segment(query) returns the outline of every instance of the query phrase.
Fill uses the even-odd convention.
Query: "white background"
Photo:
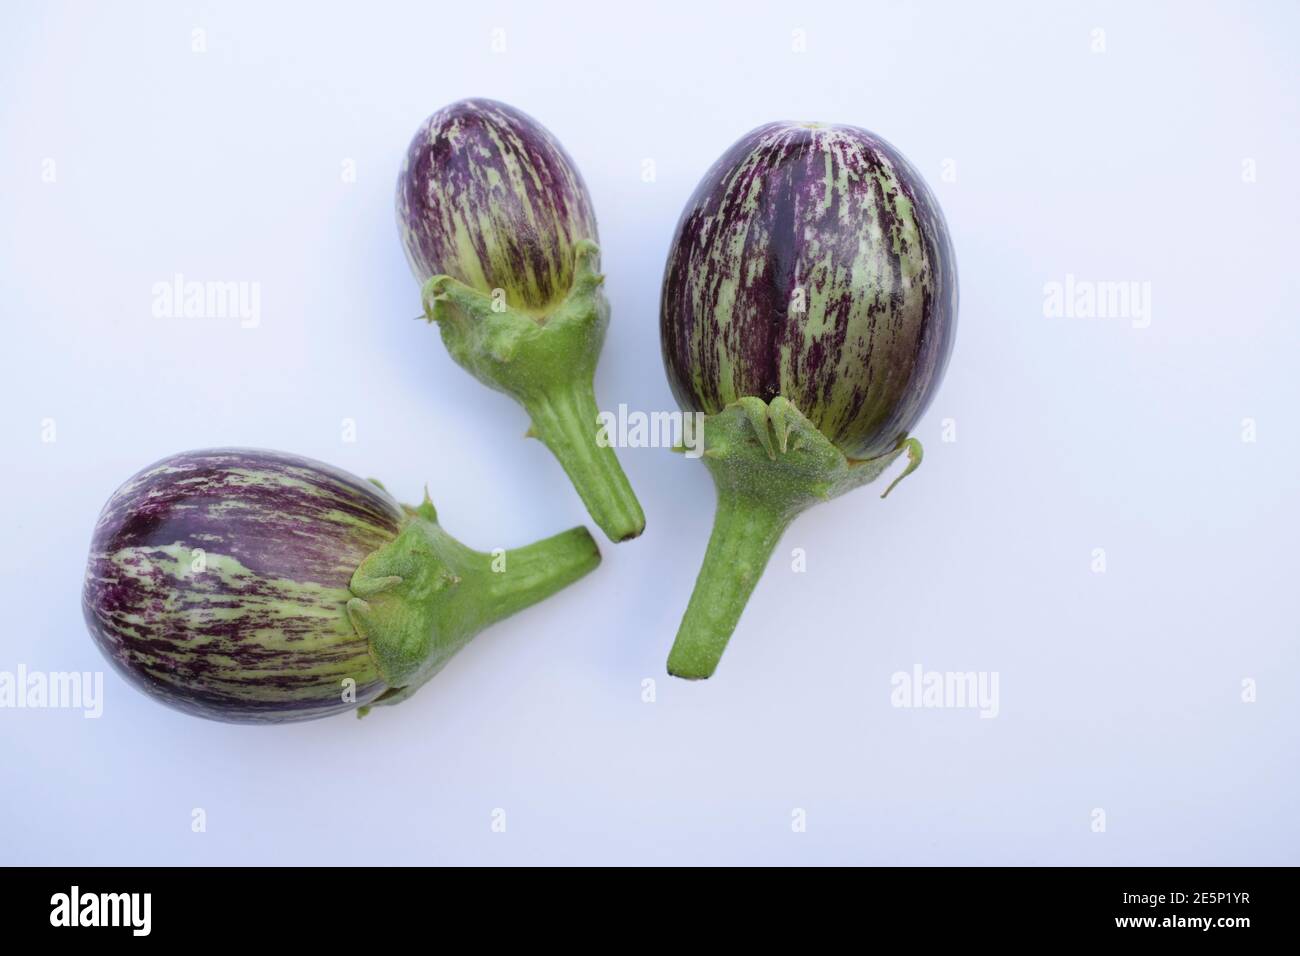
[[[475,547],[516,546],[589,520],[558,466],[524,431],[524,413],[453,365],[421,310],[394,226],[394,180],[408,139],[429,112],[465,95],[505,99],[548,125],[576,160],[594,196],[614,317],[596,383],[602,407],[674,408],[658,356],[657,299],[667,245],[681,207],[710,163],[743,132],[773,118],[853,123],[891,139],[927,177],[949,220],[961,272],[961,321],[947,378],[918,430],[927,460],[885,503],[867,489],[805,514],[785,539],[713,680],[688,685],[662,668],[707,539],[714,491],[702,465],[654,448],[620,453],[649,519],[643,538],[605,551],[603,567],[561,595],[480,636],[441,676],[401,707],[285,727],[233,727],[172,713],[106,672],[104,714],[0,709],[0,861],[20,863],[1297,863],[1297,404],[1297,12],[1292,4],[1035,3],[653,4],[258,4],[15,4],[0,32],[0,283],[4,341],[0,670],[104,670],[78,607],[86,544],[101,503],[136,469],[178,450],[233,444],[292,450],[380,479],[409,502],[428,484],[446,528]],[[915,667],[998,672],[1001,714],[892,708],[890,675]],[[262,322],[153,318],[151,287],[176,275],[261,283]],[[1152,323],[1045,317],[1043,288],[1065,278],[1151,282]],[[806,549],[807,573],[790,572],[792,547]],[[207,833],[191,833],[192,809],[207,811]],[[493,809],[506,810],[507,832],[490,831]],[[942,420],[956,421],[957,442],[941,442]]]

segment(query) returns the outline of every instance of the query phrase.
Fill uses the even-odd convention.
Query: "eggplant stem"
[[[749,599],[781,537],[797,513],[780,509],[767,502],[738,493],[719,484],[718,502],[712,531],[702,566],[667,662],[670,675],[693,680],[706,679],[713,674]]]
[[[389,690],[374,702],[386,704],[402,701],[431,678],[481,630],[554,594],[584,576],[601,562],[600,550],[586,529],[580,526],[518,549],[482,552],[467,547],[447,533],[432,517],[432,505],[408,510],[408,520],[396,538],[364,559],[351,579],[347,614],[357,632],[368,641],[371,656]]]
[[[750,395],[705,418],[703,460],[717,487],[717,511],[705,558],[668,661],[669,674],[689,679],[705,679],[713,674],[750,597],[785,529],[804,510],[875,480],[904,452],[910,463],[899,480],[919,464],[922,452],[916,439],[901,439],[892,451],[868,460],[850,460],[786,398],[777,395],[769,402]]]
[[[585,527],[576,527],[526,546],[505,551],[498,559],[494,557],[490,566],[493,572],[486,589],[486,625],[495,623],[550,597],[582,577],[597,566],[601,559],[599,548]]]
[[[594,521],[613,542],[621,542],[640,536],[645,526],[644,514],[612,447],[599,441],[598,411],[591,382],[571,381],[550,389],[525,404],[532,423],[530,433],[544,444],[560,463]]]
[[[574,283],[562,301],[540,314],[514,307],[446,275],[434,276],[424,285],[423,298],[428,317],[439,324],[441,337],[453,359],[482,382],[517,399],[533,418],[530,434],[542,440],[560,462],[597,524],[615,543],[637,537],[644,529],[645,517],[612,448],[597,444],[598,425],[593,386],[594,375],[609,319],[609,307],[601,289],[604,277],[597,271],[599,251],[594,241],[584,239],[575,245]]]

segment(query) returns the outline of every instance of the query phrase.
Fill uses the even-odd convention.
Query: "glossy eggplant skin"
[[[786,397],[850,459],[872,458],[894,449],[925,411],[943,375],[954,341],[958,297],[955,258],[941,209],[919,174],[895,148],[873,133],[855,127],[781,122],[760,126],[736,142],[704,176],[679,221],[666,266],[661,304],[661,341],[666,369],[675,398],[685,409],[715,414],[742,397]]]
[[[509,306],[542,315],[562,301],[573,285],[577,245],[582,239],[597,241],[597,227],[588,191],[575,165],[558,141],[540,124],[512,106],[486,99],[467,99],[438,110],[423,123],[408,148],[397,189],[398,224],[409,263],[421,283],[436,275],[446,274],[484,293],[503,288]]]
[[[346,609],[351,575],[368,555],[397,537],[403,518],[402,508],[383,489],[323,463],[285,453],[243,449],[217,449],[175,455],[144,469],[119,488],[104,507],[93,534],[83,590],[83,610],[90,632],[113,665],[133,684],[164,703],[191,714],[230,722],[282,722],[320,717],[365,705],[386,690],[366,642],[351,625]]]

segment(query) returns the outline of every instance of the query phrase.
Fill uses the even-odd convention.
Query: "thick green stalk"
[[[790,513],[763,501],[719,484],[717,508],[712,532],[702,566],[667,663],[669,674],[688,679],[703,679],[712,675],[748,601],[780,538],[798,512]]]
[[[444,343],[455,361],[484,383],[517,399],[532,417],[532,434],[541,439],[558,459],[598,525],[615,543],[638,536],[644,529],[645,517],[612,448],[597,445],[599,426],[593,388],[594,374],[608,323],[610,309],[601,289],[603,278],[596,270],[598,248],[588,239],[577,243],[574,283],[565,300],[541,315],[510,306],[501,295],[489,295],[446,275],[431,277],[423,291],[426,316],[439,324]]]
[[[461,649],[484,628],[550,596],[587,574],[601,562],[599,549],[584,527],[575,528],[519,549],[482,552],[464,546],[440,527],[432,504],[427,501],[417,509],[408,509],[408,519],[396,539],[365,558],[352,577],[347,611],[355,629],[369,641],[371,656],[389,689],[375,703],[395,703],[406,698],[439,671]]]
[[[635,538],[644,529],[645,518],[640,505],[618,461],[613,448],[598,441],[597,409],[591,382],[571,382],[543,393],[525,404],[532,422],[532,434],[544,443],[563,467],[592,518],[614,542]]]
[[[501,555],[490,556],[491,577],[487,579],[485,603],[488,607],[485,626],[502,620],[548,598],[590,572],[601,562],[600,550],[585,527],[577,527],[521,548],[505,550]]]
[[[829,500],[875,479],[905,451],[910,459],[907,469],[885,490],[885,495],[920,463],[921,449],[916,439],[903,439],[890,454],[864,461],[850,460],[786,399],[779,396],[769,404],[756,397],[744,398],[704,420],[704,461],[714,479],[718,495],[717,514],[703,564],[668,660],[668,673],[688,679],[705,679],[713,674],[749,598],[784,531],[798,514],[820,501]]]

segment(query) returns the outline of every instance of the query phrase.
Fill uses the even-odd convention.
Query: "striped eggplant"
[[[661,340],[666,370],[674,396],[685,409],[704,413],[704,459],[718,486],[718,511],[704,563],[668,662],[671,674],[696,679],[712,675],[756,582],[787,525],[804,509],[873,480],[903,452],[909,465],[885,493],[920,463],[921,446],[907,434],[926,410],[942,378],[953,344],[958,309],[955,260],[942,212],[920,175],[895,148],[871,132],[856,127],[784,122],[761,126],[737,141],[705,175],[680,219],[667,261],[661,299]]]
[[[401,506],[379,485],[310,459],[272,451],[218,448],[175,455],[144,469],[119,488],[105,506],[94,529],[83,591],[83,610],[90,632],[111,662],[132,683],[164,703],[201,717],[234,722],[283,722],[309,719],[406,699],[484,627],[549,596],[592,570],[601,560],[595,542],[579,527],[521,549],[490,554],[470,550],[442,530],[428,497],[418,508]]]
[[[508,105],[481,98],[457,102],[434,113],[418,130],[407,151],[397,188],[398,225],[408,260],[421,285],[425,317],[439,325],[442,338],[453,359],[482,382],[517,399],[532,418],[529,435],[539,438],[558,459],[596,523],[615,542],[637,537],[644,528],[644,515],[612,449],[600,434],[592,381],[610,317],[598,267],[597,228],[588,191],[574,164],[555,138],[536,121]]]

